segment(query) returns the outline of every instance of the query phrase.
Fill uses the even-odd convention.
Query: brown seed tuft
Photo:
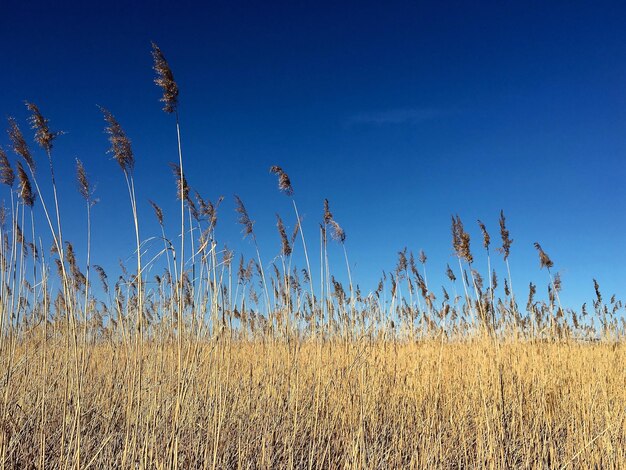
[[[331,237],[335,240],[344,243],[346,239],[346,235],[345,232],[337,222],[333,219],[331,221],[330,219],[331,233]]]
[[[241,199],[235,194],[235,203],[236,205],[235,210],[239,215],[238,222],[243,226],[243,230],[244,238],[251,234],[254,238],[253,230],[253,226],[254,222],[250,218]]]
[[[503,210],[501,210],[499,223],[500,225],[500,230],[502,241],[502,246],[499,250],[504,256],[505,261],[507,260],[510,254],[510,248],[513,241],[510,237],[509,232],[505,225],[505,218]]]
[[[104,269],[99,265],[94,265],[94,268],[98,274],[99,277],[102,284],[103,289],[106,294],[108,294],[109,290],[108,281],[108,277]]]
[[[13,170],[11,166],[5,151],[0,146],[0,183],[4,184],[12,188],[15,180],[15,175]]]
[[[277,175],[278,179],[278,184],[279,190],[283,191],[287,196],[293,196],[294,192],[290,180],[289,176],[285,173],[281,167],[277,166],[271,166],[270,169],[270,173]]]
[[[179,90],[169,65],[159,47],[152,41],[152,54],[154,62],[153,67],[157,74],[157,76],[154,81],[158,86],[162,88],[163,95],[160,101],[164,103],[163,111],[170,113],[176,112],[178,103],[178,98]]]
[[[82,195],[86,202],[90,205],[94,205],[97,201],[96,199],[93,199],[94,188],[91,185],[89,181],[85,170],[83,164],[77,157],[76,162],[76,175],[80,194]]]
[[[478,224],[480,228],[483,235],[483,245],[487,251],[489,250],[490,242],[490,236],[488,232],[487,231],[485,224],[479,220],[478,219]]]
[[[280,236],[282,245],[281,252],[282,256],[288,256],[292,253],[292,249],[290,245],[289,240],[287,236],[284,224],[282,220],[278,214],[276,214],[278,231]]]
[[[333,216],[329,209],[329,203],[328,199],[324,199],[324,214],[323,219],[324,217],[324,223],[327,224],[333,219]]]
[[[109,111],[101,107],[101,111],[103,112],[104,118],[108,125],[105,129],[105,131],[109,136],[109,141],[111,146],[107,153],[112,154],[114,158],[118,163],[124,172],[129,172],[133,170],[134,166],[134,158],[130,141],[126,134],[119,123]]]
[[[452,225],[453,247],[458,258],[465,259],[470,265],[473,261],[473,257],[470,250],[470,237],[468,233],[464,231],[463,223],[458,215],[456,217],[452,215]]]
[[[35,130],[35,140],[48,154],[52,149],[52,143],[55,138],[64,133],[62,132],[52,132],[49,128],[49,120],[42,115],[38,107],[34,104],[29,102],[25,102],[26,106],[31,113],[29,120],[32,129]]]
[[[539,254],[540,260],[540,268],[542,268],[546,267],[548,270],[553,267],[553,263],[549,257],[542,248],[540,244],[537,242],[535,242],[534,245],[537,250]]]
[[[181,169],[179,164],[170,162],[169,165],[176,180],[177,190],[177,197],[180,201],[181,197],[192,206],[193,203],[189,196],[190,189],[185,176]]]
[[[24,205],[32,208],[34,204],[35,200],[35,195],[33,192],[31,184],[27,175],[20,161],[17,162],[18,182],[18,194]]]
[[[14,152],[23,158],[29,167],[30,171],[34,172],[36,166],[27,144],[19,127],[14,118],[10,117],[8,118],[9,125],[8,134],[11,141]]]
[[[153,201],[149,200],[150,205],[152,206],[159,224],[163,227],[163,212],[161,208]]]

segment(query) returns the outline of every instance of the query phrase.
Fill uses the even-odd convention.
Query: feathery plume
[[[192,204],[189,194],[190,189],[185,176],[182,172],[179,164],[170,162],[169,165],[172,171],[173,176],[176,178],[177,190],[177,197],[180,201],[181,195],[184,200]]]
[[[155,213],[155,215],[160,225],[163,226],[163,212],[161,208],[153,201],[149,200],[150,205],[152,206]]]
[[[33,192],[31,184],[27,175],[20,161],[17,162],[18,182],[18,194],[24,204],[25,205],[32,208],[34,204],[35,200],[35,195]]]
[[[505,218],[503,210],[501,209],[499,222],[502,241],[502,246],[499,250],[504,256],[505,262],[508,258],[510,253],[510,248],[513,241],[510,237],[509,232],[505,225]]]
[[[449,279],[453,282],[457,281],[456,280],[456,276],[454,274],[454,273],[448,263],[447,265],[446,274]]]
[[[243,230],[244,238],[249,235],[253,235],[253,226],[254,222],[250,218],[241,199],[236,195],[234,196],[236,205],[235,210],[239,215],[238,222],[243,226]]]
[[[329,209],[329,203],[328,199],[324,199],[324,214],[323,219],[324,217],[324,223],[327,224],[333,219],[333,216]]]
[[[457,220],[454,215],[451,218],[452,243],[453,248],[458,257],[459,253],[461,244],[461,238],[458,225]]]
[[[240,284],[244,282],[245,272],[245,267],[243,254],[240,255],[240,260],[238,269],[237,274],[238,281]]]
[[[8,119],[9,126],[8,133],[14,152],[23,158],[33,173],[36,167],[34,160],[22,133],[17,123],[14,118],[10,117]]]
[[[553,267],[553,263],[549,257],[542,248],[540,244],[537,242],[535,242],[534,245],[537,250],[539,254],[540,260],[540,268],[542,268],[546,267],[548,270]]]
[[[231,265],[232,261],[234,258],[234,251],[229,249],[225,244],[222,254],[222,261],[227,268]]]
[[[77,262],[75,254],[72,243],[68,241],[65,242],[66,248],[66,259],[71,269],[73,269],[77,268]]]
[[[291,243],[292,245],[295,243],[297,236],[298,233],[300,229],[301,220],[302,219],[298,218],[295,225],[294,226],[291,237]]]
[[[399,277],[403,276],[405,272],[406,273],[408,269],[407,249],[406,246],[403,250],[398,252],[398,262],[396,268],[396,272],[398,277]]]
[[[331,237],[335,240],[344,243],[346,239],[346,235],[345,232],[337,222],[333,219],[330,220],[331,232]]]
[[[599,284],[595,278],[593,279],[594,289],[598,305],[601,305],[602,303],[602,296],[600,290]]]
[[[35,130],[35,140],[48,154],[52,149],[52,143],[55,138],[64,133],[62,132],[52,132],[49,128],[49,120],[42,115],[38,107],[34,104],[29,102],[25,102],[26,107],[31,113],[29,120],[32,129]]]
[[[409,267],[411,271],[414,275],[418,272],[416,265],[415,258],[413,253],[412,250],[409,254]]]
[[[120,124],[110,112],[104,108],[100,107],[101,111],[103,112],[104,118],[108,125],[105,129],[105,131],[109,136],[109,141],[111,146],[107,153],[112,154],[114,158],[118,163],[124,172],[132,171],[134,167],[134,158],[130,141]]]
[[[334,219],[333,214],[330,212],[328,199],[324,199],[324,213],[323,217],[324,221],[324,225],[329,225],[331,229],[331,236],[334,240],[339,241],[342,243],[344,242],[346,238],[345,231],[341,227]],[[322,226],[324,236],[325,234],[324,226]]]
[[[489,233],[488,233],[485,225],[482,221],[478,220],[478,224],[480,228],[483,235],[483,245],[486,250],[489,250],[490,242],[490,237]]]
[[[281,250],[282,255],[288,256],[292,253],[292,249],[290,245],[289,240],[287,236],[284,224],[282,220],[278,214],[276,214],[278,231],[281,238],[282,247]]]
[[[19,224],[16,223],[15,226],[16,233],[16,237],[17,243],[23,246],[25,246],[25,241],[23,232]]]
[[[167,113],[172,113],[177,110],[179,89],[176,83],[172,72],[160,48],[152,41],[152,54],[154,62],[153,67],[157,74],[157,76],[154,81],[157,86],[162,87],[163,95],[160,101],[164,103],[163,111]]]
[[[215,228],[217,221],[217,210],[219,206],[223,200],[223,196],[220,196],[215,204],[211,201],[207,199],[203,199],[199,193],[195,191],[196,200],[199,206],[200,210],[200,215],[208,221],[210,226],[209,229]]]
[[[529,294],[526,308],[527,308],[528,311],[531,311],[534,305],[534,297],[536,293],[536,286],[531,282],[530,281],[529,288]]]
[[[277,175],[278,179],[278,184],[279,190],[283,191],[287,196],[293,196],[294,192],[290,180],[289,176],[285,173],[281,167],[277,166],[271,166],[270,169],[270,173]]]
[[[197,222],[201,221],[200,220],[201,215],[194,201],[187,195],[188,196],[186,199],[187,204],[191,217]],[[180,178],[180,174],[179,172],[179,176]],[[185,181],[184,184],[186,183]]]
[[[103,287],[104,292],[108,295],[109,290],[108,281],[108,277],[104,269],[99,265],[95,265],[93,266],[96,271],[97,272]]]
[[[77,158],[76,161],[76,174],[78,185],[79,191],[82,196],[89,205],[94,205],[97,201],[92,198],[94,192],[94,188],[91,185],[87,177],[87,175],[81,160]]]
[[[560,273],[557,272],[554,276],[553,283],[554,288],[557,293],[561,291],[562,285],[561,276],[560,278]]]
[[[456,217],[452,215],[452,224],[453,246],[456,253],[457,257],[464,259],[470,264],[473,262],[473,257],[470,250],[470,237],[468,233],[464,231],[463,223],[458,215]]]
[[[199,208],[199,216],[203,217],[208,217],[210,210],[209,206],[212,202],[204,200],[200,194],[197,190],[194,190],[195,199]]]
[[[4,184],[12,188],[15,180],[15,175],[13,170],[11,166],[5,151],[0,146],[0,183]]]

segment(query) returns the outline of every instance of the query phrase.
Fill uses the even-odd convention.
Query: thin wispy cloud
[[[451,109],[429,108],[401,108],[379,111],[365,112],[354,115],[349,118],[349,124],[356,124],[388,125],[396,124],[416,124],[427,121],[450,115],[454,113]]]

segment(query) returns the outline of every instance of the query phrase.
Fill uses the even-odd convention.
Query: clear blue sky
[[[317,229],[325,196],[347,233],[347,247],[358,283],[373,289],[381,270],[393,268],[397,251],[405,246],[428,253],[431,285],[442,277],[447,262],[454,262],[450,240],[450,215],[458,212],[469,230],[480,268],[478,217],[486,223],[496,243],[498,210],[505,209],[514,242],[510,258],[515,286],[525,298],[529,280],[538,281],[545,298],[546,273],[541,271],[532,243],[539,240],[563,275],[563,302],[574,307],[593,296],[592,276],[598,279],[606,294],[623,296],[626,277],[626,7],[618,2],[331,2],[164,2],[4,2],[0,18],[1,77],[0,108],[3,117],[14,114],[25,127],[24,99],[36,102],[55,128],[68,132],[55,145],[65,229],[84,259],[84,213],[74,182],[73,158],[80,157],[97,185],[101,203],[94,209],[94,261],[114,271],[118,258],[132,257],[133,229],[122,174],[106,152],[108,145],[97,103],[114,112],[133,141],[143,238],[158,234],[148,198],[162,205],[173,230],[176,217],[175,190],[167,162],[177,159],[173,118],[160,112],[159,92],[152,82],[150,40],[161,45],[181,90],[180,107],[186,171],[190,184],[211,199],[224,195],[218,234],[221,241],[251,251],[235,223],[232,194],[240,194],[255,221],[264,257],[268,262],[279,250],[274,214],[278,211],[293,225],[288,199],[279,193],[268,166],[280,164],[291,176],[311,247],[318,248]],[[341,257],[333,262],[342,276]],[[3,132],[0,144],[9,144]],[[42,173],[45,162],[38,153]]]

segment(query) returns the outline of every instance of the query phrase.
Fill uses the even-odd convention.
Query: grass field
[[[235,196],[235,209],[244,234],[254,249],[251,257],[231,252],[215,240],[219,201],[204,200],[185,180],[178,114],[178,87],[160,49],[153,44],[154,63],[165,112],[174,116],[179,146],[178,163],[172,165],[180,201],[179,225],[166,227],[161,207],[151,201],[164,249],[148,257],[140,230],[134,179],[134,158],[130,140],[112,113],[102,109],[112,154],[127,185],[137,243],[133,264],[112,277],[91,261],[91,210],[97,199],[82,162],[77,161],[76,176],[88,222],[85,233],[63,232],[54,171],[53,141],[58,137],[35,104],[28,103],[35,140],[47,160],[37,162],[17,120],[9,119],[9,143],[18,160],[12,164],[7,151],[0,149],[0,182],[5,186],[7,203],[0,215],[0,460],[5,468],[626,468],[626,357],[623,304],[614,296],[606,300],[594,280],[596,297],[578,311],[561,305],[561,279],[546,251],[535,243],[548,288],[547,299],[538,298],[536,285],[513,292],[509,255],[513,243],[501,212],[498,243],[479,220],[477,226],[487,270],[483,278],[470,248],[470,235],[459,216],[452,216],[452,246],[456,257],[443,286],[429,287],[426,254],[400,250],[396,267],[383,275],[376,290],[362,293],[351,273],[345,233],[325,200],[319,227],[303,228],[290,178],[278,165],[270,169],[293,208],[294,230],[288,234],[282,218],[277,216],[280,254],[264,265],[253,223],[242,200]],[[78,257],[69,239],[87,236],[87,252]],[[506,273],[499,279],[490,266],[493,256],[503,257]],[[341,259],[328,260],[331,242],[341,247]],[[49,178],[50,193],[39,191],[40,178]],[[330,264],[344,268],[341,279],[334,277]],[[161,273],[147,280],[147,270]],[[311,264],[321,273],[313,279]]]
[[[367,340],[325,343],[215,340],[185,342],[182,387],[178,392],[177,345],[151,341],[143,345],[141,385],[137,378],[140,358],[122,345],[94,344],[85,348],[86,362],[77,379],[66,363],[68,354],[61,340],[51,340],[45,349],[40,339],[32,338],[17,346],[14,353],[9,395],[4,401],[3,460],[8,467],[29,466],[38,462],[47,467],[76,465],[80,450],[81,467],[105,468],[138,466],[161,468],[176,465],[185,468],[459,468],[478,467],[517,468],[621,468],[626,460],[625,371],[626,350],[622,345],[502,341],[498,347],[490,340],[406,343]]]
[[[177,346],[153,342],[144,345],[141,389],[135,365],[139,358],[120,345],[94,344],[86,350],[88,359],[77,380],[73,375],[66,386],[66,348],[51,340],[44,361],[41,340],[29,339],[15,349],[9,396],[4,403],[5,422],[3,446],[5,463],[11,468],[41,461],[47,467],[77,464],[79,445],[82,465],[96,468],[141,465],[154,469],[176,464],[184,468],[430,468],[437,467],[556,468],[569,463],[571,467],[620,468],[626,460],[626,422],[624,418],[626,352],[622,346],[561,343],[504,342],[497,348],[492,341],[425,342],[413,344],[364,340],[344,343],[313,344],[229,341],[185,342],[185,367],[181,397],[178,393]]]

